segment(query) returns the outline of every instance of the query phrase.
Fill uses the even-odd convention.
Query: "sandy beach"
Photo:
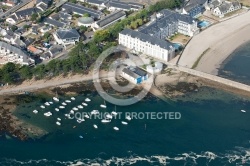
[[[196,69],[204,72],[216,75],[217,74],[217,70],[222,62],[236,49],[243,44],[250,40],[250,35],[248,35],[250,31],[250,12],[246,13],[226,21],[217,24],[209,28],[197,35],[193,37],[193,38],[187,46],[184,51],[179,62],[179,65],[191,68],[198,58],[207,50],[208,50],[202,57]]]

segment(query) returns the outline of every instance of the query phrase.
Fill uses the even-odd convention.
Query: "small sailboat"
[[[126,119],[130,121],[132,118],[129,116],[127,116]]]
[[[56,97],[53,97],[53,100],[58,102],[60,100]]]
[[[82,105],[84,106],[88,106],[88,104],[83,102]]]
[[[101,104],[100,107],[105,108],[107,108],[105,100],[104,99],[104,104]]]
[[[90,118],[89,115],[85,115],[84,117],[89,119]]]
[[[61,118],[57,118],[58,121],[61,121]]]
[[[75,107],[72,109],[76,111],[79,109]]]
[[[47,106],[51,105],[48,103],[50,102],[48,102],[43,103]]]
[[[72,110],[69,111],[71,112],[69,113],[74,114],[74,111]]]
[[[118,131],[120,129],[117,127],[113,127],[114,130]]]
[[[95,123],[93,126],[96,130],[98,127]]]
[[[71,101],[69,100],[65,100],[66,103],[71,103]]]
[[[39,112],[37,110],[33,110],[33,113],[37,114]]]
[[[245,110],[241,110],[241,112],[246,113],[246,111]]]
[[[48,103],[52,105],[53,103],[54,102],[50,102]]]
[[[59,106],[60,109],[64,109],[66,107],[63,106]]]
[[[89,102],[92,101],[88,98],[85,99],[86,102]]]
[[[67,105],[64,101],[62,104],[62,105],[66,106]]]
[[[75,100],[75,97],[71,97],[71,100]]]
[[[83,109],[83,106],[79,105],[77,106],[79,109]]]
[[[112,115],[108,114],[106,116],[107,119],[112,119]]]
[[[54,108],[56,109],[54,110],[58,112],[60,110],[58,108]]]
[[[114,116],[115,116],[119,113],[116,112],[116,105],[115,107],[115,111],[113,111],[110,113]]]
[[[111,120],[105,119],[101,120],[102,123],[107,123],[111,122]]]
[[[83,136],[80,135],[79,138],[82,139],[83,139]]]
[[[42,105],[40,107],[43,109],[46,107]]]
[[[59,127],[61,124],[61,123],[57,121],[56,123]]]
[[[120,122],[125,125],[129,124],[128,123],[124,121]]]
[[[99,114],[99,111],[98,110],[95,110],[91,111],[92,116],[93,115],[95,115]]]

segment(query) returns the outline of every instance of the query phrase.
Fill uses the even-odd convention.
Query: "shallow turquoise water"
[[[70,110],[70,108],[81,103],[87,97],[83,95],[76,96],[76,101],[66,108],[65,111],[55,112],[53,106],[48,107],[54,115],[51,117],[46,117],[41,114],[33,115],[32,111],[37,107],[40,112],[39,106],[43,103],[36,101],[18,106],[16,111],[16,115],[28,122],[43,128],[50,132],[48,136],[40,140],[35,141],[23,142],[14,139],[10,140],[4,139],[0,139],[0,164],[25,165],[69,165],[79,163],[89,165],[96,163],[103,165],[164,165],[168,163],[172,165],[194,165],[196,161],[200,165],[223,165],[221,164],[233,165],[244,162],[250,162],[249,140],[250,136],[250,101],[230,94],[209,88],[205,88],[197,92],[187,94],[184,100],[191,100],[185,102],[181,101],[166,103],[156,99],[142,101],[134,105],[115,108],[119,112],[180,112],[182,116],[180,120],[154,120],[146,119],[138,120],[132,119],[127,126],[122,125],[120,120],[113,120],[108,124],[103,124],[98,120],[88,119],[80,124],[74,120],[64,119],[64,113]],[[89,111],[96,109],[103,111],[99,105],[104,101],[97,95],[89,97],[93,100],[82,111]],[[114,105],[107,103],[107,107],[106,111],[110,112],[114,110]],[[58,127],[55,123],[57,117],[62,118],[62,125]],[[114,126],[118,126],[121,130],[117,131],[112,130]],[[240,112],[241,108],[247,110],[245,114]],[[93,124],[97,124],[99,128],[94,130]],[[79,139],[79,135],[83,135],[83,139]]]

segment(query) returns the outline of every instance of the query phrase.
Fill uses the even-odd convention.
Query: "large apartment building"
[[[194,19],[189,15],[185,15],[166,9],[163,10],[156,14],[156,20],[148,26],[144,28],[139,30],[141,32],[161,39],[165,39],[173,35],[177,32],[191,37],[196,34],[200,32],[197,26],[197,21]]]
[[[120,44],[136,52],[140,52],[153,57],[164,61],[168,61],[175,57],[175,49],[173,45],[170,42],[156,38],[146,34],[136,31],[134,31],[130,29],[125,29],[119,33],[119,44]]]

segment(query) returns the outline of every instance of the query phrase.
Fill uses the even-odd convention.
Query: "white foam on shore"
[[[56,165],[85,166],[98,166],[121,165],[128,165],[141,164],[146,163],[154,165],[167,165],[171,164],[176,163],[183,165],[195,165],[199,164],[196,159],[201,159],[206,160],[206,165],[215,165],[211,162],[215,160],[217,164],[225,165],[226,163],[235,165],[239,164],[243,164],[247,165],[250,164],[250,149],[240,147],[236,147],[236,150],[231,150],[224,154],[219,155],[208,151],[197,154],[193,152],[179,154],[173,157],[160,155],[146,156],[130,155],[132,156],[122,158],[118,157],[113,157],[105,160],[101,158],[89,159],[80,159],[72,161],[63,161],[49,160],[45,159],[37,160],[19,161],[14,159],[0,159],[0,165],[38,165],[36,164],[43,165],[51,165],[58,164]]]

